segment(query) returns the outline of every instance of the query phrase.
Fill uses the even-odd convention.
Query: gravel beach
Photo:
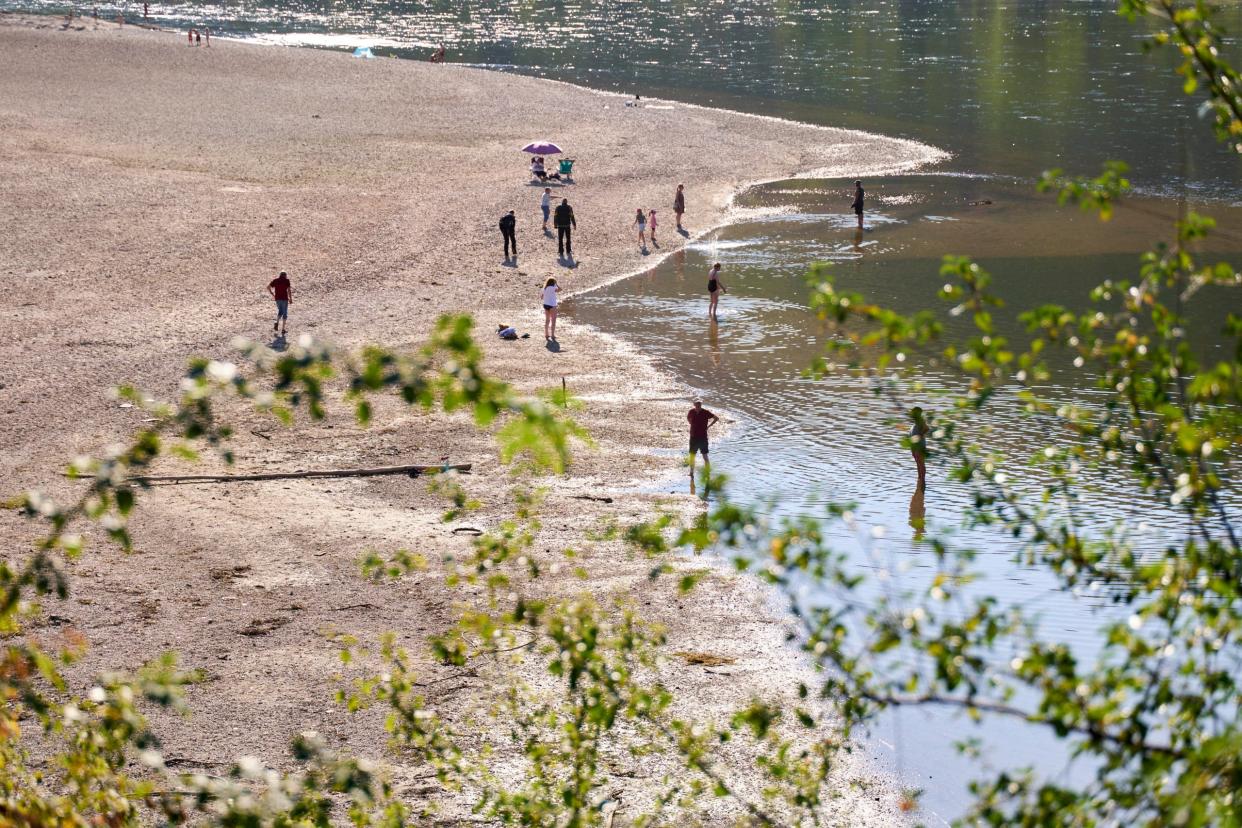
[[[559,353],[544,347],[538,287],[549,274],[561,281],[563,298],[644,269],[689,241],[674,232],[673,191],[684,181],[692,235],[726,221],[739,186],[806,173],[864,176],[915,168],[944,156],[913,142],[666,102],[657,107],[626,107],[624,96],[474,68],[221,41],[189,48],[183,34],[79,20],[0,15],[0,417],[0,465],[6,498],[33,487],[67,498],[74,488],[56,475],[74,454],[98,453],[142,425],[142,412],[120,406],[107,389],[128,382],[160,398],[173,398],[188,356],[238,359],[230,343],[239,336],[267,342],[274,311],[265,286],[282,269],[296,288],[289,329],[350,350],[368,343],[417,346],[443,312],[473,313],[491,372],[529,393],[566,384],[586,405],[574,416],[596,439],[562,478],[549,479],[536,550],[578,549],[592,579],[553,575],[542,589],[626,600],[668,630],[663,680],[703,718],[719,719],[754,695],[789,689],[802,666],[785,644],[786,629],[754,582],[715,569],[696,592],[679,597],[673,579],[650,586],[648,561],[583,533],[609,520],[625,525],[667,508],[693,513],[676,452],[684,450],[686,393],[632,348],[603,332],[559,321]],[[384,750],[381,716],[350,716],[331,699],[340,666],[333,630],[371,640],[391,629],[413,653],[472,597],[445,589],[441,560],[468,551],[470,539],[441,522],[442,500],[418,480],[379,478],[160,488],[145,495],[133,527],[137,550],[127,555],[99,541],[73,566],[73,597],[47,609],[87,637],[90,652],[69,674],[83,686],[101,668],[131,668],[169,648],[209,679],[189,689],[190,719],[154,716],[167,755],[187,768],[222,774],[232,758],[250,754],[277,768],[292,768],[286,745],[297,731],[317,730],[335,744],[386,763],[403,797],[418,801],[421,769]],[[475,464],[464,484],[483,505],[462,522],[485,529],[505,519],[513,503],[493,442],[466,418],[412,412],[381,405],[370,429],[357,429],[344,411],[284,428],[250,413],[237,413],[237,472],[450,461]],[[519,147],[549,137],[576,159],[574,184],[552,186],[577,212],[573,268],[557,262],[555,240],[540,233],[539,195]],[[838,767],[841,824],[902,825],[898,788],[857,756]],[[361,579],[357,562],[365,551],[415,550],[434,563],[428,572],[386,585]],[[450,715],[481,695],[499,667],[481,666],[427,689],[428,703]],[[618,768],[619,826],[646,783],[665,771],[655,762],[638,770]],[[630,224],[637,206],[661,211],[661,249],[640,255]],[[8,509],[0,517],[5,559],[18,560],[29,547],[33,526]],[[519,259],[504,265],[497,219],[516,210]],[[726,668],[690,665],[673,654],[693,650],[733,660]],[[532,338],[500,343],[493,334],[503,321]],[[428,682],[457,674],[424,656]],[[723,803],[702,818],[713,825],[736,815]]]

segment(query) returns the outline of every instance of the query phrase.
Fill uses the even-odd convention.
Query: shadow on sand
[[[554,339],[547,339],[545,343],[547,350],[553,353],[557,353],[561,352],[561,345]]]

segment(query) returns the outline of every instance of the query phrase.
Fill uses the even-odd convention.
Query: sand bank
[[[636,206],[660,210],[663,254],[686,242],[673,232],[672,199],[676,183],[687,184],[687,225],[693,232],[723,222],[740,183],[800,174],[868,175],[934,161],[938,152],[914,143],[697,107],[628,108],[620,96],[479,69],[214,41],[211,49],[187,47],[183,35],[3,14],[0,25],[0,315],[0,465],[7,495],[29,486],[46,487],[65,458],[113,443],[139,425],[141,416],[109,399],[105,390],[123,381],[171,397],[189,354],[229,359],[234,336],[267,337],[273,310],[263,287],[279,268],[290,271],[297,292],[290,329],[345,346],[418,343],[439,313],[469,311],[479,320],[491,370],[528,392],[566,382],[587,404],[578,418],[600,442],[550,487],[536,549],[581,549],[597,595],[626,595],[669,629],[669,652],[700,649],[737,660],[718,673],[669,660],[665,680],[705,717],[720,717],[755,693],[770,691],[799,669],[757,587],[720,573],[687,599],[647,587],[648,562],[631,558],[616,544],[588,540],[582,531],[606,519],[632,522],[650,514],[661,498],[627,493],[610,504],[570,498],[643,486],[677,473],[675,453],[685,442],[683,393],[629,347],[596,332],[561,324],[559,354],[544,349],[536,284],[554,273],[570,292],[590,288],[655,262],[639,253],[630,227]],[[75,598],[54,610],[88,636],[92,650],[76,675],[82,680],[104,666],[130,667],[169,647],[211,678],[190,690],[191,720],[156,722],[171,756],[205,769],[247,753],[284,768],[289,735],[311,728],[362,755],[385,758],[400,785],[418,771],[383,753],[378,717],[351,718],[329,700],[337,653],[325,630],[346,630],[365,638],[394,629],[411,649],[452,622],[453,600],[437,570],[390,585],[367,584],[356,575],[362,551],[412,548],[433,561],[465,551],[468,542],[439,523],[440,501],[418,483],[379,479],[162,489],[149,495],[134,528],[139,552],[128,557],[100,543],[75,568]],[[475,462],[469,488],[485,505],[469,522],[489,526],[506,515],[508,482],[487,439],[461,419],[412,415],[392,408],[369,431],[355,431],[344,416],[279,430],[242,416],[236,447],[241,470],[434,461]],[[538,197],[518,146],[542,136],[554,139],[577,159],[576,182],[553,191],[577,212],[576,267],[559,267],[554,243],[539,232]],[[839,769],[843,812],[853,824],[898,822],[896,792],[861,765]],[[449,715],[488,684],[482,668],[429,698]],[[507,209],[517,210],[519,260],[504,267],[496,221]],[[8,511],[0,516],[6,557],[26,549],[29,527]],[[498,321],[516,324],[533,338],[504,344],[486,335]],[[249,637],[238,632],[260,619],[280,619],[269,634]],[[618,788],[641,789],[644,777],[619,768]],[[574,593],[584,587],[567,576],[549,587]],[[448,668],[427,662],[428,678],[448,676]]]

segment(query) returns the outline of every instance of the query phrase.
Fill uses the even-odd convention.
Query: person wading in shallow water
[[[864,197],[864,190],[860,180],[854,181],[855,190],[852,203],[852,208],[857,218],[857,225],[860,230],[863,229]]]
[[[693,403],[693,407],[687,412],[687,420],[689,424],[689,462],[692,479],[694,471],[696,452],[702,455],[705,469],[710,467],[709,456],[709,443],[708,430],[710,426],[719,422],[719,418],[709,410],[703,408],[701,400],[696,398]]]
[[[720,277],[720,271],[721,267],[720,263],[715,263],[709,271],[707,288],[709,295],[709,318],[713,320],[717,320],[717,310],[718,300],[721,293],[728,293]]]
[[[910,410],[910,416],[912,423],[909,433],[912,455],[915,461],[917,470],[917,486],[920,491],[925,487],[926,468],[925,461],[927,454],[926,444],[929,427],[925,419],[923,409],[916,406]]]

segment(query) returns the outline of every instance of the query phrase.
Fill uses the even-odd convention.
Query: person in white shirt
[[[551,210],[551,192],[550,188],[545,187],[541,200],[541,208],[543,219],[543,230],[546,235],[548,232],[548,222],[550,218]]]
[[[549,277],[541,290],[542,303],[545,314],[545,340],[555,341],[555,331],[557,315],[557,296],[559,289],[555,277]]]

